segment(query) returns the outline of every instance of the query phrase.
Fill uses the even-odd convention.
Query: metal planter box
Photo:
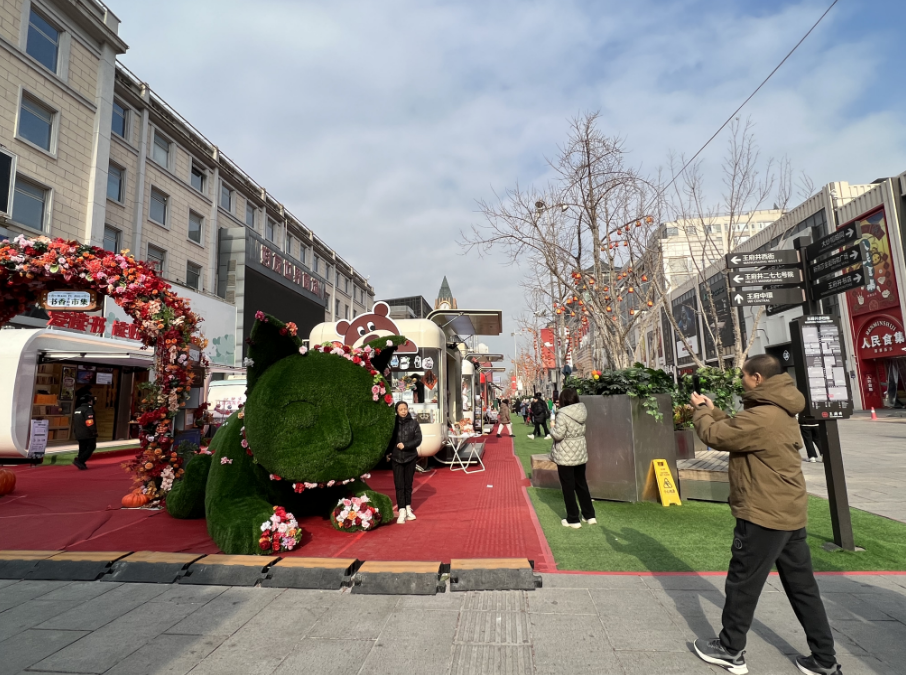
[[[586,425],[586,435],[589,458],[587,466],[587,479],[592,498],[626,502],[657,501],[657,492],[646,494],[644,490],[652,459],[663,459],[667,461],[675,480],[677,476],[675,440],[672,418],[672,400],[668,394],[655,395],[663,419],[659,422],[646,412],[637,398],[626,395],[608,396],[580,396],[589,411]]]
[[[694,459],[697,452],[703,452],[709,449],[700,439],[694,429],[689,428],[679,430],[675,430],[676,454],[676,459]]]

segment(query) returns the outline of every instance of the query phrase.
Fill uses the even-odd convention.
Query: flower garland
[[[149,498],[149,506],[157,506],[172,486],[173,479],[182,475],[182,460],[173,451],[173,419],[185,404],[192,386],[193,376],[188,366],[190,347],[204,349],[207,343],[197,330],[202,319],[192,312],[187,301],[177,296],[148,263],[137,260],[126,251],[116,253],[83,243],[45,237],[28,238],[21,234],[12,240],[0,243],[0,287],[2,294],[0,305],[0,326],[35,304],[42,290],[77,287],[111,297],[135,321],[143,346],[155,348],[154,383],[143,385],[139,406],[140,448],[135,458],[125,466],[134,476],[136,484]],[[207,362],[202,352],[201,366]]]
[[[369,345],[360,348],[328,342],[323,344],[312,346],[310,349],[304,346],[299,348],[299,352],[304,356],[310,351],[315,351],[340,356],[360,367],[367,368],[372,378],[372,396],[374,401],[379,401],[383,396],[383,401],[388,405],[393,406],[393,397],[387,391],[384,379],[380,373],[372,367],[371,357],[379,355],[382,351],[378,348],[373,348]],[[385,346],[390,347],[394,346],[393,342],[388,340]]]
[[[260,526],[261,534],[259,538],[259,548],[263,551],[271,550],[275,553],[283,551],[291,551],[301,542],[302,530],[292,513],[288,513],[283,507],[275,506],[273,515]]]
[[[378,509],[370,504],[366,494],[361,497],[354,497],[340,500],[332,514],[332,520],[338,529],[350,531],[366,531],[379,525],[382,519],[382,515]]]

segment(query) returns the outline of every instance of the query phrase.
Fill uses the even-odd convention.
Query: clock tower
[[[446,277],[444,277],[443,281],[434,304],[434,308],[441,310],[457,309],[457,303],[455,298],[453,297]]]

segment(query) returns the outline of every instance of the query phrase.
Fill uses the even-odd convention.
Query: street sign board
[[[763,285],[773,285],[796,284],[801,283],[803,279],[802,271],[797,268],[780,268],[782,269],[745,272],[730,272],[729,277],[730,285],[733,287]]]
[[[810,289],[810,293],[813,300],[818,300],[839,294],[849,290],[867,285],[868,281],[871,277],[865,270],[860,270],[837,277],[830,278],[815,285]]]
[[[42,308],[55,311],[68,311],[83,312],[92,311],[97,308],[97,295],[95,291],[91,290],[86,291],[78,290],[54,290],[52,291],[42,291],[39,298],[39,304]]]
[[[811,244],[806,248],[807,256],[810,260],[816,257],[833,250],[858,241],[862,237],[855,222],[848,225],[839,229],[827,236]]]
[[[796,288],[787,288],[765,289],[754,291],[733,291],[731,298],[733,306],[757,306],[780,305],[797,305],[805,302],[805,291],[800,287]]]
[[[861,246],[853,246],[821,261],[809,261],[810,274],[812,278],[818,278],[846,268],[863,263],[863,254]]]
[[[725,254],[726,264],[729,269],[736,269],[746,267],[756,267],[773,265],[788,266],[797,266],[800,261],[799,251],[771,251],[747,253],[740,252]]]
[[[806,397],[806,406],[802,416],[820,419],[837,419],[849,417],[853,408],[849,379],[845,364],[841,331],[833,318],[825,315],[803,316],[790,322],[792,344],[794,355],[798,387]]]

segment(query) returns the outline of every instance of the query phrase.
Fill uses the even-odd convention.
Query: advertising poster
[[[45,453],[47,444],[49,429],[49,420],[45,419],[31,419],[30,437],[28,451],[28,458],[41,458]]]
[[[861,230],[863,242],[867,241],[871,259],[871,263],[874,267],[875,284],[852,290],[846,293],[851,313],[856,316],[879,310],[898,307],[899,301],[895,278],[894,263],[891,256],[890,241],[887,232],[887,224],[884,207],[855,220]]]

